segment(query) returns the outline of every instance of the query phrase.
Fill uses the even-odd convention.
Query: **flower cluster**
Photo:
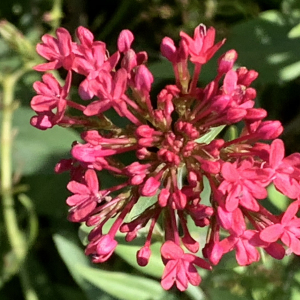
[[[168,36],[161,41],[161,54],[172,64],[176,83],[165,86],[154,100],[151,90],[154,77],[147,67],[147,52],[134,52],[132,45],[135,36],[128,30],[123,30],[119,35],[116,52],[110,55],[104,42],[94,40],[93,34],[87,28],[79,27],[76,33],[78,43],[73,41],[68,31],[63,28],[56,29],[56,37],[45,34],[36,51],[49,62],[34,67],[38,71],[47,71],[62,68],[66,70],[66,78],[63,87],[51,73],[44,73],[41,82],[34,82],[34,88],[37,94],[31,101],[31,107],[38,114],[31,119],[31,124],[43,131],[56,125],[82,128],[82,142],[74,142],[71,151],[72,158],[60,161],[56,167],[56,172],[70,171],[71,179],[67,187],[72,194],[66,201],[69,208],[69,220],[73,222],[84,222],[93,228],[90,233],[86,253],[96,263],[104,262],[111,256],[117,245],[116,235],[118,231],[124,233],[127,241],[132,241],[147,227],[145,242],[137,254],[137,263],[143,267],[147,264],[151,255],[151,242],[156,224],[161,226],[164,233],[161,254],[165,267],[161,284],[166,290],[175,284],[183,292],[190,284],[199,285],[201,279],[195,266],[209,270],[218,263],[225,253],[234,251],[239,265],[248,265],[261,259],[257,248],[262,248],[276,259],[282,259],[286,252],[300,254],[300,220],[296,215],[299,209],[300,183],[300,154],[296,153],[285,157],[284,143],[277,137],[284,131],[279,121],[264,120],[268,113],[263,109],[254,107],[256,92],[250,85],[258,76],[258,72],[242,67],[233,69],[237,56],[236,50],[229,50],[219,58],[215,78],[204,87],[198,87],[198,81],[201,69],[221,47],[225,41],[215,42],[215,28],[207,28],[202,24],[195,28],[193,38],[181,31],[178,47]],[[277,190],[291,199],[291,204],[281,216],[273,214],[263,206],[269,184],[274,184]],[[205,138],[217,128],[237,123],[244,125],[238,136],[230,140]],[[207,227],[206,245],[201,245],[192,236],[188,224],[189,218],[197,227]],[[70,88],[74,73],[82,75],[83,80],[79,86],[78,93],[82,101],[71,101]],[[113,174],[116,179],[110,186],[100,189],[100,172]],[[150,205],[132,219],[127,218],[133,208],[142,201],[147,202],[151,198]],[[211,193],[209,201],[204,203],[200,195],[204,188],[204,180],[209,182]],[[120,127],[111,116],[112,112],[125,120],[127,125]],[[104,232],[103,227],[109,219],[115,220],[108,232]],[[188,68],[188,64],[193,64],[193,72]]]

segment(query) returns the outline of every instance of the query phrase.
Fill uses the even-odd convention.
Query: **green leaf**
[[[203,291],[200,287],[189,284],[188,288],[185,292],[188,296],[189,294],[190,299],[195,300],[203,300],[207,299],[207,298]]]
[[[155,242],[157,243],[152,244],[151,247],[151,252],[152,252],[150,260],[148,264],[144,267],[139,266],[136,261],[136,255],[137,251],[142,247],[140,246],[135,246],[128,244],[119,244],[116,249],[115,252],[128,263],[135,268],[140,271],[148,275],[150,275],[159,278],[162,276],[164,267],[161,257],[160,252],[161,243]]]
[[[196,140],[197,143],[201,143],[208,144],[216,138],[219,133],[223,130],[226,125],[222,125],[220,126],[211,128],[209,132],[204,135]]]
[[[267,189],[268,193],[268,197],[272,204],[281,211],[285,211],[285,210],[287,207],[289,202],[289,198],[278,191],[276,189],[274,185],[272,183]]]
[[[269,83],[276,83],[284,81],[288,81],[294,79],[300,75],[300,69],[297,63],[300,59],[300,53],[298,49],[300,48],[300,39],[295,38],[293,39],[289,38],[289,33],[295,24],[291,24],[284,15],[279,12],[274,10],[264,12],[257,18],[242,22],[232,27],[231,31],[225,44],[223,51],[231,49],[235,49],[239,55],[237,62],[238,66],[245,66],[249,69],[254,69],[260,74],[255,82],[264,84]]]
[[[133,207],[131,211],[127,217],[126,218],[128,222],[129,222],[136,218],[143,213],[146,209],[150,207],[157,202],[158,195],[155,195],[151,197],[140,197],[137,202]]]
[[[84,254],[84,250],[80,248],[80,247],[70,240],[63,236],[58,234],[54,234],[53,239],[60,255],[64,261],[74,279],[80,286],[84,286],[85,283],[81,275],[77,271],[74,267],[74,262],[76,262],[76,265],[89,265],[89,259]]]
[[[108,293],[121,300],[127,300],[138,299],[140,300],[161,299],[165,293],[160,284],[153,280],[142,278],[138,276],[135,276],[124,273],[116,272],[112,272],[100,270],[82,265],[77,265],[76,268],[79,271],[83,278],[87,280],[99,288],[104,290]]]
[[[300,298],[300,291],[299,287],[292,287],[291,290],[291,298],[289,299],[294,300],[299,300]]]
[[[210,202],[211,188],[209,181],[206,176],[203,176],[203,183],[204,187],[202,192],[200,194],[201,203],[206,205],[210,206]]]
[[[74,279],[78,284],[87,294],[90,300],[100,300],[101,294],[100,289],[120,300],[128,300],[137,299],[141,300],[156,299],[161,299],[165,293],[160,284],[153,280],[141,278],[141,277],[130,275],[125,273],[105,271],[91,266],[88,259],[84,254],[83,250],[70,240],[56,233],[53,238],[59,253],[69,270]],[[92,287],[99,289],[94,291]]]
[[[85,247],[87,245],[89,241],[88,240],[88,236],[90,232],[92,229],[92,227],[87,227],[85,223],[82,223],[78,230],[78,235],[81,242]]]
[[[88,281],[84,278],[81,272],[78,268],[80,266],[87,266],[92,269],[94,268],[88,266],[90,265],[89,258],[85,256],[83,249],[79,247],[76,243],[59,234],[55,234],[53,237],[55,244],[60,255],[67,267],[70,273],[76,282],[82,289],[86,294],[89,300],[103,300],[103,292],[93,285]],[[101,278],[97,279],[101,281]]]
[[[53,172],[54,167],[58,160],[67,156],[70,151],[72,143],[76,140],[80,140],[79,134],[67,128],[62,128],[57,126],[51,129],[44,131],[39,130],[31,126],[29,122],[34,113],[31,109],[25,107],[21,107],[15,111],[13,118],[13,127],[16,133],[13,145],[13,156],[14,170],[19,172],[24,175],[36,173],[48,174]],[[0,113],[0,121],[2,117]]]
[[[295,26],[289,31],[288,36],[290,38],[299,38],[300,36],[300,24],[298,24]]]

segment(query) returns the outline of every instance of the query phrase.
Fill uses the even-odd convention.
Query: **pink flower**
[[[40,71],[45,71],[50,70],[57,69],[63,66],[66,70],[71,70],[74,56],[73,55],[73,50],[71,37],[69,33],[66,29],[62,28],[58,28],[56,31],[57,39],[47,34],[42,37],[43,43],[37,44],[37,52],[43,57],[50,61],[48,62],[34,67],[35,70]]]
[[[178,48],[170,37],[165,37],[161,44],[161,53],[171,62],[175,77],[174,83],[166,86],[155,96],[152,87],[155,78],[145,64],[149,56],[143,51],[137,53],[132,49],[133,35],[128,29],[120,33],[117,43],[118,51],[110,55],[104,42],[95,40],[93,34],[87,28],[79,27],[76,33],[79,42],[72,42],[70,34],[63,28],[56,30],[57,38],[45,34],[36,50],[49,61],[36,67],[40,71],[61,68],[69,71],[64,84],[60,85],[52,74],[44,74],[41,81],[33,84],[37,94],[30,103],[37,115],[32,117],[31,124],[42,130],[58,125],[65,127],[79,127],[82,140],[72,143],[71,158],[60,162],[56,167],[56,172],[70,171],[71,179],[67,187],[73,194],[67,200],[70,222],[84,222],[92,228],[88,238],[89,242],[85,251],[96,264],[109,260],[117,245],[116,236],[118,231],[124,233],[126,242],[130,242],[136,238],[144,239],[144,244],[137,253],[137,262],[141,267],[151,263],[151,242],[159,220],[163,233],[161,254],[165,267],[161,283],[164,289],[169,289],[175,284],[180,291],[187,290],[188,284],[199,285],[201,279],[195,266],[211,270],[210,264],[198,256],[198,250],[215,266],[226,252],[234,251],[239,265],[247,265],[260,259],[258,248],[262,248],[276,259],[282,259],[286,251],[279,240],[293,252],[300,255],[300,221],[296,215],[299,210],[300,184],[300,153],[295,153],[284,158],[284,144],[279,138],[270,145],[262,140],[274,140],[282,133],[283,127],[279,121],[264,120],[267,116],[266,110],[255,107],[256,90],[249,85],[259,76],[256,71],[241,67],[235,70],[234,65],[237,59],[237,52],[231,49],[219,58],[215,77],[206,86],[202,86],[199,78],[203,64],[207,63],[225,41],[215,43],[215,28],[207,28],[201,24],[195,29],[193,39],[181,31]],[[261,200],[267,197],[267,187],[273,182],[277,190],[296,200],[280,218],[272,214]],[[218,129],[239,122],[243,126],[238,137],[227,141],[214,137]],[[73,73],[80,74],[79,95],[87,104],[83,105],[71,99],[70,87]],[[188,218],[192,219],[196,227],[205,227],[208,233],[206,243],[199,243],[193,236]],[[105,172],[117,178],[107,182],[104,188],[99,188],[98,173],[105,178]],[[107,231],[107,222],[112,219],[113,223]],[[188,59],[194,65],[189,69]],[[139,235],[141,229],[148,233]]]
[[[167,290],[171,288],[174,283],[181,292],[187,289],[189,282],[193,285],[197,286],[201,283],[201,278],[196,269],[194,265],[210,270],[211,266],[204,260],[192,254],[188,254],[184,253],[181,247],[180,247],[172,241],[166,241],[161,248],[161,254],[166,266],[163,274],[161,283],[163,288]]]
[[[61,87],[53,75],[49,73],[44,74],[42,78],[43,82],[35,82],[33,86],[38,95],[33,97],[31,101],[31,108],[39,113],[50,113],[54,109],[56,109],[56,116],[55,121],[58,122],[62,119],[67,106],[67,102],[66,98],[69,93],[71,82],[71,72],[69,72],[64,87]]]
[[[41,130],[45,130],[51,128],[56,124],[55,119],[55,114],[51,112],[46,112],[42,113],[38,113],[38,115],[32,117],[30,121],[30,124],[35,127]]]
[[[256,262],[260,259],[260,254],[251,241],[251,239],[255,236],[256,232],[252,230],[245,230],[244,233],[239,236],[233,234],[221,241],[220,244],[223,249],[223,253],[226,253],[230,251],[234,248],[235,248],[236,252],[236,257],[238,264],[242,266],[252,264],[250,263]]]
[[[299,242],[300,234],[300,219],[296,217],[296,213],[298,212],[299,208],[299,202],[295,201],[288,207],[286,211],[283,215],[280,222],[269,226],[262,230],[260,234],[260,237],[263,241],[271,243],[277,241],[279,238],[287,246],[290,248],[291,252],[296,253],[294,254],[300,255],[300,240]]]
[[[215,35],[215,29],[211,26],[207,31],[205,25],[201,24],[195,28],[194,33],[194,37],[192,38],[185,33],[180,31],[180,35],[187,44],[189,49],[189,53],[191,56],[191,61],[194,63],[204,64],[208,62],[218,49],[224,44],[225,40],[221,41],[214,45]]]
[[[167,37],[166,37],[162,40],[160,48],[162,55],[175,65],[177,64],[186,62],[188,57],[188,52],[189,50],[187,45],[185,41],[181,40],[179,47],[180,48],[176,48],[174,42],[171,38]]]
[[[222,165],[221,172],[224,179],[218,189],[226,195],[225,205],[226,211],[233,211],[240,205],[252,211],[259,211],[259,206],[256,199],[263,199],[267,197],[267,192],[265,187],[268,183],[268,180],[270,176],[270,172],[266,169],[262,169],[254,168],[252,163],[248,161],[242,161],[240,165],[237,168],[237,164],[233,164],[226,162]]]
[[[84,179],[85,183],[80,183],[76,181],[71,181],[67,186],[68,190],[75,194],[67,198],[66,203],[72,207],[70,211],[69,219],[73,222],[82,222],[95,208],[101,197],[99,192],[99,188],[98,179],[95,171],[91,169],[88,169],[85,174]]]
[[[236,209],[232,211],[228,211],[224,208],[221,206],[219,206],[217,211],[218,223],[221,226],[230,232],[234,232],[236,235],[240,235],[246,230],[246,226],[243,213],[242,212],[239,208],[236,208]]]
[[[105,71],[99,72],[99,74],[95,81],[92,82],[91,88],[94,94],[96,94],[101,100],[94,101],[90,104],[87,107],[84,111],[84,114],[88,116],[98,115],[112,107],[113,107],[119,112],[120,116],[127,105],[122,101],[122,97],[125,91],[127,78],[127,72],[123,69],[119,69],[113,78],[109,73]]]
[[[129,50],[134,39],[134,37],[131,31],[127,30],[123,30],[120,34],[118,38],[118,43],[117,41],[118,46],[118,50],[121,52],[125,52]]]
[[[273,182],[276,188],[281,192],[287,196],[293,199],[299,198],[300,190],[299,180],[300,170],[295,166],[299,164],[300,158],[299,153],[292,154],[284,159],[284,151],[285,153],[283,141],[279,139],[275,139],[271,144],[269,162],[270,166],[274,171],[274,177]]]

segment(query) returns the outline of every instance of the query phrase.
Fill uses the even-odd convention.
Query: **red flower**
[[[260,259],[260,255],[258,251],[255,247],[255,243],[253,244],[254,243],[250,240],[255,236],[256,232],[252,230],[246,230],[243,234],[239,235],[239,236],[234,233],[220,242],[220,244],[223,249],[223,253],[226,253],[230,251],[234,248],[235,248],[236,252],[236,258],[239,265],[243,266],[248,265],[259,260]]]
[[[300,255],[300,240],[299,242],[300,234],[300,218],[295,217],[299,209],[299,202],[295,201],[288,207],[286,211],[283,215],[280,222],[269,226],[262,230],[260,234],[260,238],[264,241],[271,243],[277,241],[279,238],[287,246],[290,248],[291,252],[296,253],[294,254]]]
[[[256,199],[263,199],[267,197],[267,192],[265,187],[268,183],[268,180],[270,176],[270,172],[266,169],[262,169],[253,167],[253,163],[249,161],[242,161],[239,167],[236,163],[232,164],[226,161],[222,166],[221,173],[224,179],[218,189],[226,195],[225,205],[226,211],[233,211],[240,205],[252,211],[259,211],[259,206]]]
[[[114,107],[122,116],[122,112],[125,109],[126,105],[122,99],[124,93],[126,88],[127,77],[127,73],[125,69],[119,69],[115,74],[114,79],[108,71],[103,71],[99,72],[98,76],[91,84],[90,88],[93,92],[93,94],[97,95],[101,100],[94,101],[90,104],[87,107],[84,111],[84,114],[88,116],[98,115],[112,107]]]
[[[296,166],[300,163],[300,158],[299,153],[295,153],[285,158],[284,157],[285,152],[284,147],[283,140],[277,139],[272,142],[270,149],[269,163],[271,168],[274,170],[274,177],[273,182],[276,188],[281,192],[290,198],[295,199],[299,196],[300,192],[299,177],[300,179],[300,170]]]
[[[42,37],[43,43],[38,44],[36,49],[39,54],[43,57],[50,61],[50,62],[38,65],[34,67],[35,70],[40,71],[45,71],[50,70],[57,69],[63,66],[65,69],[69,70],[72,68],[73,58],[74,60],[72,49],[72,42],[71,37],[69,33],[66,29],[62,28],[58,28],[56,31],[57,39],[47,34]]]
[[[204,64],[208,62],[218,49],[224,44],[225,40],[221,41],[214,45],[215,37],[215,29],[211,26],[207,31],[205,25],[201,24],[195,28],[194,33],[194,37],[192,38],[184,32],[180,32],[180,35],[187,44],[188,45],[189,53],[191,56],[191,61],[194,63]]]
[[[201,278],[196,269],[194,265],[210,270],[211,266],[204,260],[192,254],[188,254],[183,251],[181,247],[176,244],[172,241],[166,241],[161,248],[161,254],[166,266],[164,270],[161,283],[163,288],[167,290],[171,288],[175,282],[177,287],[181,292],[187,289],[189,283],[196,286],[200,284]]]
[[[60,121],[64,115],[67,106],[67,102],[66,98],[69,93],[72,75],[69,71],[67,76],[65,86],[61,87],[56,79],[52,74],[48,73],[44,74],[42,78],[43,82],[38,82],[40,81],[35,82],[33,86],[38,95],[33,97],[31,101],[31,108],[35,111],[39,113],[50,113],[54,109],[56,109],[56,122]]]
[[[256,71],[241,67],[234,71],[233,66],[237,58],[237,51],[230,50],[219,58],[215,77],[205,86],[199,86],[201,69],[222,45],[224,40],[215,44],[215,28],[207,28],[201,24],[195,29],[193,38],[182,32],[178,48],[168,36],[162,40],[161,52],[172,64],[176,81],[166,86],[153,98],[153,75],[145,65],[149,55],[145,52],[135,53],[131,46],[135,36],[128,30],[124,30],[119,34],[116,53],[109,55],[105,42],[95,41],[93,35],[87,28],[79,27],[77,31],[78,42],[72,42],[70,34],[63,28],[56,30],[57,38],[44,35],[36,51],[49,61],[36,67],[40,71],[63,67],[69,73],[62,87],[51,74],[45,74],[42,81],[34,84],[37,95],[31,100],[31,106],[38,114],[31,119],[31,125],[43,130],[54,126],[81,127],[82,142],[74,142],[71,151],[72,158],[61,162],[56,168],[56,172],[71,171],[71,180],[67,187],[74,194],[66,200],[70,207],[69,220],[76,222],[84,222],[93,227],[85,253],[96,263],[104,262],[111,256],[117,246],[116,235],[118,231],[125,233],[127,243],[135,239],[142,228],[148,231],[143,247],[137,252],[137,262],[142,266],[147,264],[151,255],[151,242],[158,219],[164,233],[164,242],[160,250],[165,267],[162,279],[162,288],[169,289],[175,284],[180,291],[187,289],[189,283],[196,286],[202,281],[195,266],[211,270],[210,264],[196,255],[201,245],[203,255],[217,265],[224,253],[234,250],[239,265],[247,265],[259,259],[258,246],[274,257],[281,260],[285,251],[279,239],[295,253],[300,255],[300,219],[296,217],[300,200],[300,156],[299,152],[284,158],[284,146],[282,140],[275,140],[271,146],[259,140],[275,139],[282,133],[283,127],[279,121],[263,121],[268,112],[255,106],[256,90],[249,86],[258,75]],[[266,187],[273,181],[277,189],[289,197],[298,200],[289,206],[281,218],[274,215],[258,201],[267,197]],[[239,137],[228,141],[213,139],[218,129],[241,121],[245,124]],[[86,106],[69,99],[72,72],[80,74],[83,79],[79,86],[78,95],[84,100],[90,100]],[[191,217],[197,227],[206,227],[208,234],[205,246],[195,240],[190,231],[188,217]],[[116,180],[109,180],[105,189],[99,190],[98,173],[104,171],[116,176]],[[113,218],[114,222],[107,231],[103,232],[107,221]],[[221,229],[228,236],[220,241]],[[188,59],[195,65],[189,69]],[[183,247],[195,254],[185,253]],[[121,118],[114,118],[116,112]]]
[[[71,181],[67,186],[68,190],[75,194],[72,196],[68,197],[66,201],[68,205],[72,207],[70,211],[69,219],[73,222],[82,222],[95,208],[97,204],[101,198],[99,191],[99,185],[97,176],[95,171],[89,168],[86,172],[84,177],[85,183],[80,183],[76,181]]]

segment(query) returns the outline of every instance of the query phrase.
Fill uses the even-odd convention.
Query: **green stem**
[[[3,78],[3,108],[2,117],[1,140],[1,183],[2,199],[4,218],[5,225],[9,242],[19,263],[24,257],[24,241],[21,233],[18,227],[17,221],[17,217],[14,205],[14,201],[12,193],[12,137],[12,122],[15,103],[13,100],[14,94],[14,88],[16,80],[15,76],[11,75]]]
[[[38,300],[37,296],[30,283],[28,273],[25,267],[24,262],[28,251],[28,247],[25,239],[18,225],[18,221],[13,194],[13,183],[12,179],[13,175],[12,164],[12,147],[13,141],[12,124],[14,111],[17,107],[17,102],[14,101],[14,94],[16,82],[30,67],[29,65],[14,73],[2,78],[3,94],[2,109],[1,144],[1,190],[4,221],[8,240],[11,247],[20,270],[20,278],[24,294],[26,300]]]
[[[62,5],[62,0],[54,0],[53,3],[53,5],[51,10],[49,13],[50,19],[50,23],[52,28],[51,33],[54,34],[55,34],[55,30],[60,26],[61,20],[63,18]]]
[[[30,279],[30,274],[29,274],[27,269],[24,264],[20,270],[20,277],[23,293],[25,297],[26,300],[38,300],[38,297],[33,287],[32,287],[29,277]]]

